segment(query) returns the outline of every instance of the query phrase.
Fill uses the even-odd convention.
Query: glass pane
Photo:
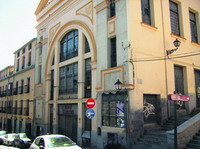
[[[117,127],[117,123],[116,125],[117,121],[116,123],[116,117],[110,117],[110,126],[113,127]]]
[[[117,120],[117,127],[121,127],[121,128],[125,127],[125,122],[124,117],[118,117]]]
[[[102,125],[107,126],[109,126],[109,117],[105,116],[103,116],[102,119]]]

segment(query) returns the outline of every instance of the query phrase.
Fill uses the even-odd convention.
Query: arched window
[[[72,31],[71,31],[65,35],[62,39],[60,43],[60,62],[63,62],[64,61],[72,58],[78,56],[78,30],[74,30]]]

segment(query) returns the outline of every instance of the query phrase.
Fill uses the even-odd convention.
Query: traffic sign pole
[[[178,102],[174,101],[174,149],[177,149],[177,103]]]

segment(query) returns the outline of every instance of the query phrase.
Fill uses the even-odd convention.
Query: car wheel
[[[13,142],[13,147],[16,147],[15,142]]]

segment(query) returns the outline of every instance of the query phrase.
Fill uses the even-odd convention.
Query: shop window
[[[125,99],[127,98],[126,94],[103,94],[102,97],[102,125],[104,126],[117,127],[124,128],[125,126]]]

